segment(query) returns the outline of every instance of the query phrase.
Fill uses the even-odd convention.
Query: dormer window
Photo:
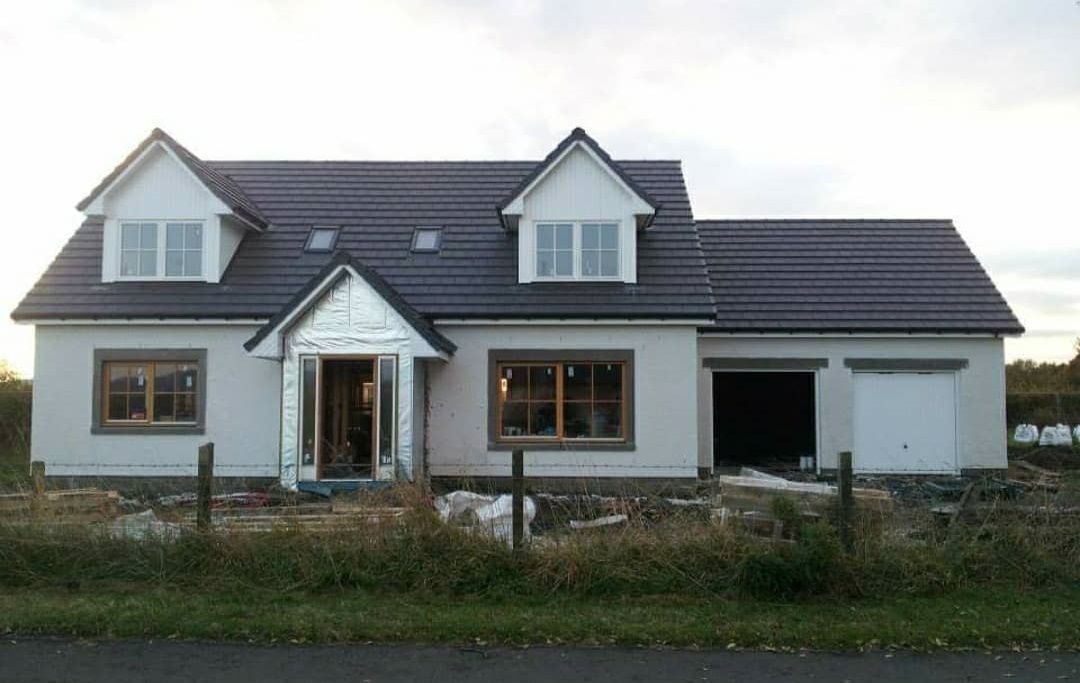
[[[203,228],[201,223],[166,223],[165,228],[166,233],[165,248],[165,277],[198,277],[202,275],[203,234]]]
[[[541,223],[536,226],[536,233],[537,243],[536,247],[537,261],[536,270],[538,278],[574,278],[574,223]]]
[[[545,222],[535,224],[536,279],[618,279],[620,275],[619,222]]]
[[[120,234],[119,275],[120,279],[203,279],[204,227],[202,221],[120,221]]]
[[[582,223],[581,228],[581,277],[619,277],[619,223]]]

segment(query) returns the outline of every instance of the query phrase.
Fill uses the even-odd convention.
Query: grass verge
[[[565,644],[693,647],[792,648],[843,650],[879,648],[918,649],[1080,649],[1080,585],[1052,590],[1016,591],[965,591],[937,597],[902,597],[857,601],[814,600],[781,604],[759,601],[658,596],[601,599],[535,598],[499,600],[472,596],[449,596],[345,591],[319,594],[241,593],[213,594],[156,589],[76,593],[48,588],[0,592],[0,632],[112,638],[141,637],[310,643],[399,642],[484,645],[540,645]]]

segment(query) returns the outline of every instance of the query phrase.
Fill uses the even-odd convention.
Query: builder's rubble
[[[104,491],[93,488],[34,492],[14,493],[0,495],[0,515],[4,516],[33,514],[37,516],[62,517],[66,519],[77,519],[86,520],[116,517],[122,499],[116,491]]]
[[[714,479],[720,487],[719,506],[732,510],[770,512],[773,498],[780,497],[787,499],[794,503],[798,511],[819,513],[838,497],[837,486],[825,483],[793,481],[749,468],[742,468],[738,476],[719,476]],[[892,508],[892,499],[889,493],[878,489],[854,488],[853,495],[857,506],[863,509],[884,512]]]
[[[271,505],[272,500],[269,494],[264,492],[239,492],[215,495],[211,497],[211,509],[242,508],[259,508]],[[196,505],[198,498],[196,493],[191,492],[181,494],[162,496],[157,499],[156,504],[163,507],[192,507]]]
[[[624,514],[618,514],[616,515],[611,515],[590,520],[573,520],[569,521],[569,527],[575,530],[590,529],[602,527],[618,525],[628,522],[628,516]]]
[[[180,533],[182,528],[180,524],[160,520],[152,509],[148,509],[141,512],[121,516],[113,520],[110,526],[110,534],[116,538],[126,538],[138,540],[142,540],[152,537],[174,537]]]
[[[508,543],[512,543],[513,500],[511,495],[492,496],[459,490],[437,497],[434,501],[434,506],[443,522],[455,522],[467,528],[489,533]],[[536,515],[536,502],[530,497],[525,497],[523,504],[524,519],[523,534],[525,541],[530,538],[530,525]]]

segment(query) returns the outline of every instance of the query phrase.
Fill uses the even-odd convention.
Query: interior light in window
[[[319,227],[317,226],[312,228],[305,246],[305,251],[310,252],[324,252],[331,251],[335,246],[339,233],[339,229],[335,227]]]
[[[413,238],[412,251],[417,252],[435,252],[439,251],[441,244],[441,236],[442,232],[441,228],[415,228]]]

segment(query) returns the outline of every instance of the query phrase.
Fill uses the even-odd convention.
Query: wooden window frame
[[[206,349],[96,349],[94,353],[94,377],[91,432],[99,434],[203,434],[205,430],[207,372]],[[158,364],[190,364],[196,366],[197,380],[195,392],[195,420],[188,422],[153,422],[155,369]],[[108,412],[110,385],[107,371],[111,365],[142,365],[146,367],[146,417],[145,421],[131,420],[108,420]]]
[[[523,350],[489,350],[489,389],[489,450],[508,450],[524,446],[530,450],[634,450],[634,395],[633,350],[583,350],[549,351],[527,349]],[[564,412],[564,374],[566,365],[583,364],[610,364],[619,364],[622,368],[621,403],[622,437],[565,437]],[[528,367],[556,367],[556,396],[550,401],[536,401],[541,403],[554,402],[556,407],[556,436],[503,436],[502,430],[503,402],[501,398],[502,369],[507,366]],[[596,402],[590,397],[589,404]]]
[[[532,222],[533,230],[531,253],[534,282],[625,282],[623,259],[625,247],[622,231],[622,221],[617,219],[590,219],[576,220],[537,220]],[[583,229],[584,225],[615,226],[617,236],[616,249],[616,275],[587,275],[583,273]],[[571,273],[567,275],[541,275],[539,271],[540,250],[539,245],[539,234],[541,226],[553,226],[553,249],[543,251],[551,251],[554,259],[559,251],[565,251],[557,248],[556,226],[567,225],[571,227]],[[598,247],[590,250],[599,253],[612,250]]]
[[[150,218],[146,219],[122,218],[116,220],[116,245],[115,254],[116,280],[127,282],[181,281],[190,282],[206,282],[209,276],[208,257],[210,240],[208,222],[201,218]],[[200,247],[200,275],[166,275],[167,247],[167,224],[199,225],[202,229],[202,243]],[[155,224],[156,243],[155,270],[154,275],[123,275],[123,230],[125,224]]]

